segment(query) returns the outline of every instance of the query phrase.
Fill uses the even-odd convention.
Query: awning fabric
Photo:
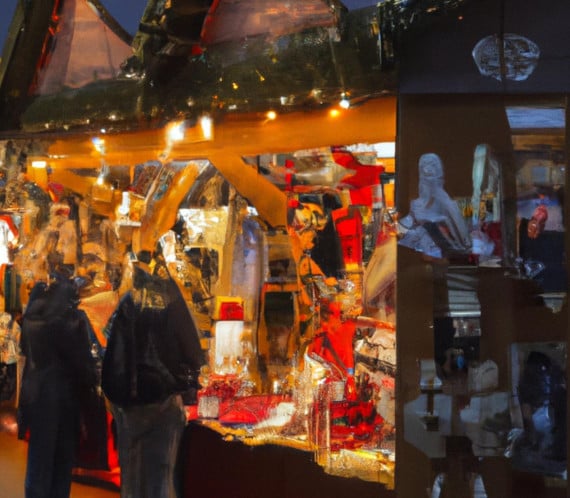
[[[118,36],[103,20],[94,4],[86,0],[67,0],[62,4],[62,9],[51,40],[49,53],[45,54],[43,66],[39,68],[37,89],[36,93],[40,95],[47,95],[56,93],[66,88],[79,88],[96,81],[112,79],[117,77],[122,62],[132,55],[132,50],[129,44]]]

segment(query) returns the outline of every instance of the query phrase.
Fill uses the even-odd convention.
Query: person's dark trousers
[[[68,381],[63,381],[55,374],[43,379],[40,388],[30,419],[30,425],[27,466],[25,482],[25,498],[69,498],[71,485],[72,471],[78,435],[78,406],[72,387]]]
[[[162,402],[125,408],[113,407],[113,414],[117,425],[119,457],[121,472],[121,498],[180,498],[180,476],[176,475],[180,442],[186,423],[185,409],[180,394],[170,396]]]

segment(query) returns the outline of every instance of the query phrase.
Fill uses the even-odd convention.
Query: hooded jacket
[[[23,316],[20,345],[25,361],[19,405],[20,433],[24,432],[29,422],[27,416],[37,411],[41,414],[41,407],[36,407],[43,384],[54,383],[61,387],[61,391],[67,390],[71,396],[77,396],[97,385],[98,377],[96,360],[91,354],[91,345],[89,341],[89,321],[85,313],[77,308],[79,301],[77,291],[72,281],[61,279],[52,284],[38,283],[32,290],[26,311]]]

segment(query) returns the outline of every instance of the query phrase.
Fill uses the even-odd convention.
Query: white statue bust
[[[400,244],[435,257],[441,257],[450,252],[465,252],[471,249],[471,240],[467,224],[461,213],[457,204],[447,193],[444,189],[444,174],[442,160],[436,153],[425,153],[420,157],[418,165],[419,169],[419,197],[411,201],[409,214],[400,220],[400,224],[405,233],[401,239]]]

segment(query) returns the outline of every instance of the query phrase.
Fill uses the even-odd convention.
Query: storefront
[[[202,34],[205,53],[183,58],[154,53],[148,66],[123,65],[120,78],[108,78],[116,61],[98,57],[95,25],[107,19],[103,9],[95,22],[84,2],[56,2],[50,19],[57,24],[33,78],[32,97],[19,102],[23,113],[13,117],[14,94],[7,90],[6,114],[17,120],[18,131],[9,130],[3,143],[7,181],[5,208],[18,227],[18,243],[9,265],[15,269],[17,298],[5,291],[5,298],[25,306],[29,288],[62,267],[83,280],[81,307],[88,313],[95,331],[95,347],[103,354],[106,344],[105,326],[123,291],[131,260],[144,251],[159,252],[195,317],[208,363],[199,374],[202,387],[188,403],[189,426],[182,453],[187,494],[232,482],[233,496],[316,493],[315,486],[345,494],[359,488],[366,495],[393,494],[395,474],[395,376],[396,372],[395,295],[395,170],[396,104],[391,73],[381,74],[376,44],[377,12],[369,9],[358,17],[341,16],[346,25],[340,30],[340,14],[319,0],[266,11],[256,4],[273,28],[270,44],[253,21],[244,28],[255,43],[243,44],[238,52],[229,37],[226,5],[219,3],[209,33]],[[77,478],[95,477],[118,483],[116,456],[107,444],[113,441],[112,419],[99,435],[108,456],[104,465],[85,451],[76,471]],[[239,448],[265,480],[229,475],[213,484],[194,459],[204,445],[214,468],[238,468]],[[301,478],[294,488],[278,485],[284,466],[297,467]],[[124,54],[124,39],[101,30],[114,54]],[[61,39],[75,40],[79,22],[90,21],[83,40],[62,50]],[[86,42],[93,47],[92,61],[76,57]],[[22,34],[14,40],[13,50],[32,44]],[[89,81],[88,64],[97,64],[97,81]],[[152,36],[141,35],[140,46],[153,46]],[[187,79],[195,70],[203,81],[201,86]],[[173,64],[185,60],[186,67],[175,72]]]
[[[34,80],[40,89],[28,100],[14,97],[15,76],[4,79],[4,115],[13,128],[5,131],[2,143],[6,179],[4,212],[17,226],[18,242],[11,250],[3,294],[8,311],[25,306],[27,290],[61,263],[84,280],[82,306],[91,318],[101,355],[106,345],[105,325],[125,287],[123,277],[133,255],[159,249],[196,320],[209,364],[200,371],[201,388],[188,405],[189,423],[181,454],[186,496],[199,492],[234,498],[328,496],[463,496],[562,496],[566,493],[568,288],[564,191],[567,180],[567,79],[554,58],[566,40],[563,28],[545,28],[546,8],[528,0],[524,17],[513,2],[424,2],[405,4],[392,2],[350,13],[317,0],[267,10],[253,3],[273,26],[272,37],[262,36],[257,23],[243,24],[251,40],[237,43],[225,3],[189,13],[172,1],[170,22],[160,26],[168,43],[157,50],[154,35],[138,33],[136,54],[116,77],[70,86],[74,72],[70,61],[67,81],[56,81],[45,53]],[[75,473],[118,482],[111,419],[104,423],[105,464],[86,464]],[[53,2],[62,32],[86,5],[79,2]],[[211,15],[210,31],[181,35],[179,22]],[[547,2],[562,20],[568,9],[561,0]],[[12,50],[31,50],[31,40],[13,39]],[[151,1],[143,22],[153,24],[156,5]],[[124,39],[116,38],[113,53],[124,54]],[[39,12],[27,22],[42,23]],[[50,61],[63,56],[54,49]]]

